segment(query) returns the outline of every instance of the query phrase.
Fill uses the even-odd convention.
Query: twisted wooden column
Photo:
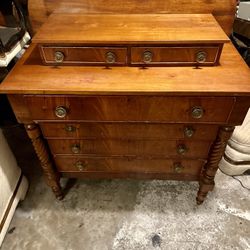
[[[220,127],[217,137],[210,151],[207,164],[206,165],[202,174],[199,184],[200,185],[196,200],[197,200],[197,204],[202,204],[206,197],[208,192],[213,190],[215,184],[214,182],[214,178],[216,173],[218,169],[218,165],[223,155],[228,141],[233,133],[234,127],[230,126],[226,127]]]
[[[46,146],[42,138],[40,129],[37,124],[31,123],[33,124],[26,124],[25,127],[27,133],[32,142],[34,148],[37,155],[39,159],[43,170],[47,185],[50,186],[55,195],[57,199],[61,200],[63,197],[62,191],[60,185],[60,177],[58,173],[54,168],[52,163]]]

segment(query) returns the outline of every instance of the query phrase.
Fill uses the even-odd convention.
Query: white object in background
[[[10,52],[6,52],[4,57],[0,57],[0,67],[7,67],[10,62],[23,48],[31,38],[28,32],[26,32],[21,40],[14,46]]]
[[[222,159],[219,165],[220,169],[225,173],[231,175],[240,175],[244,173],[246,171],[250,169],[250,109],[249,109],[247,114],[242,125],[236,127],[231,138],[230,139],[226,148],[224,157]]]
[[[250,2],[240,2],[239,5],[237,16],[239,18],[250,21]]]
[[[27,191],[28,187],[28,183],[26,178],[22,174],[20,169],[17,165],[16,160],[7,143],[4,137],[1,128],[0,131],[0,247],[3,240],[15,211],[17,205],[19,200],[23,200]]]

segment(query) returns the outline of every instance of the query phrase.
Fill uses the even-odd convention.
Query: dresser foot
[[[212,191],[215,185],[214,180],[215,175],[218,169],[218,165],[223,155],[228,141],[233,133],[234,127],[230,126],[226,127],[220,127],[217,137],[213,145],[210,150],[208,159],[207,163],[204,168],[203,172],[200,179],[199,185],[199,189],[196,200],[197,200],[197,204],[202,204],[206,197],[209,191]]]
[[[63,195],[62,190],[60,184],[60,178],[59,174],[54,167],[49,155],[49,152],[45,143],[44,142],[40,129],[35,123],[31,123],[33,124],[26,124],[25,127],[27,133],[32,142],[33,146],[38,157],[40,161],[41,166],[43,170],[44,175],[47,185],[51,188],[55,195],[58,200],[62,200],[63,199]]]

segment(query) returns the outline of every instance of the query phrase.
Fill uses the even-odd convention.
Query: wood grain
[[[221,28],[211,14],[166,14],[150,15],[128,14],[124,15],[114,14],[99,15],[91,14],[79,15],[71,14],[64,14],[60,13],[51,15],[45,24],[41,27],[39,31],[32,40],[36,43],[44,44],[48,43],[59,44],[68,44],[72,43],[77,44],[124,44],[135,43],[139,44],[152,43],[173,44],[190,43],[220,43],[229,42],[229,39]]]
[[[104,155],[109,156],[120,155],[141,156],[145,155],[153,157],[178,158],[178,157],[183,158],[183,157],[197,159],[195,158],[206,159],[212,142],[206,141],[196,141],[172,140],[130,140],[126,139],[114,140],[108,139],[96,140],[65,140],[67,139],[59,140],[48,140],[49,146],[53,154],[72,154],[79,155],[83,154],[92,155]],[[178,151],[179,147],[186,147],[186,152],[182,154]],[[75,154],[72,148],[77,146],[78,150]]]
[[[214,65],[218,64],[219,60],[220,52],[221,48],[215,45],[213,46],[208,45],[206,46],[197,46],[188,45],[184,46],[178,46],[152,47],[148,46],[138,47],[131,47],[131,65],[140,65],[153,66],[151,65],[160,66],[166,66],[173,65],[177,66],[188,65],[197,65],[201,66],[208,65]],[[202,52],[206,53],[206,58],[205,62],[197,63],[197,53]],[[151,62],[145,63],[143,60],[143,55],[145,52],[149,52],[152,54],[152,58]]]
[[[183,14],[189,14],[212,13],[227,34],[230,34],[236,10],[236,0],[192,0],[192,2],[184,0],[178,0],[180,1],[172,0],[167,1],[157,0],[144,1],[138,0],[125,0],[121,1],[113,0],[70,0],[72,1],[64,0],[34,0],[29,2],[29,10],[33,27],[36,32],[42,24],[46,21],[48,16],[54,11],[58,13],[72,13],[76,14],[81,13],[103,13],[140,14],[168,13]]]
[[[39,123],[43,133],[44,137],[48,139],[54,139],[58,138],[65,139],[103,139],[107,138],[112,139],[122,139],[139,140],[141,139],[154,140],[158,139],[163,140],[167,139],[204,140],[214,140],[217,134],[218,127],[215,125],[180,124],[176,124],[132,123],[124,123],[90,122],[77,123],[71,122],[66,123],[62,122],[48,122],[44,123]],[[185,129],[192,129],[193,135],[189,137],[185,136]]]
[[[188,175],[195,176],[196,180],[200,175],[203,165],[204,167],[205,160],[185,160],[181,161],[174,159],[140,159],[125,157],[122,158],[116,157],[67,157],[57,156],[55,159],[56,164],[60,172],[120,172],[124,174],[127,172],[140,174],[141,173],[158,173],[178,175]],[[183,168],[180,173],[176,173],[174,164],[176,163],[182,164]],[[81,161],[85,166],[83,171],[79,171],[75,164],[80,161]]]
[[[37,95],[26,95],[25,97],[27,105],[34,120],[61,120],[104,121],[118,121],[122,122],[126,121],[157,122],[180,123],[186,122],[191,123],[225,123],[228,119],[235,102],[235,98],[231,97],[205,97],[201,98],[197,97],[190,97],[186,96],[182,97],[148,96],[59,96]],[[200,107],[204,113],[202,117],[198,118],[194,118],[192,115],[193,108]],[[57,107],[63,107],[67,113],[64,118],[58,118],[55,112]],[[217,108],[218,107],[223,107],[223,109]]]
[[[43,66],[40,57],[39,53],[35,46],[31,46],[28,51],[19,61],[16,66],[0,85],[0,93],[19,94],[84,94],[91,95],[95,94],[99,95],[104,94],[114,95],[118,93],[121,94],[135,94],[174,95],[198,95],[203,96],[208,95],[221,96],[225,95],[238,96],[250,95],[250,73],[248,67],[234,47],[230,44],[225,44],[221,57],[220,65],[215,67],[154,67],[141,69],[136,67],[115,67],[111,68],[97,67],[80,67],[82,66],[53,67]]]
[[[126,65],[127,63],[127,48],[119,48],[104,46],[106,47],[79,47],[73,46],[75,47],[65,46],[56,46],[52,45],[50,46],[41,46],[40,50],[41,56],[43,59],[45,64],[60,65],[109,65],[106,61],[107,52],[108,53],[112,52],[115,56],[115,62],[110,65]],[[59,51],[64,54],[64,60],[60,63],[55,62],[55,53]]]

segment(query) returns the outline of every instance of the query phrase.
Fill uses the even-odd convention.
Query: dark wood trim
[[[3,217],[2,221],[0,223],[0,233],[1,233],[7,218],[9,214],[11,208],[15,199],[21,183],[23,178],[23,174],[21,173],[17,183],[14,191],[8,205]]]

